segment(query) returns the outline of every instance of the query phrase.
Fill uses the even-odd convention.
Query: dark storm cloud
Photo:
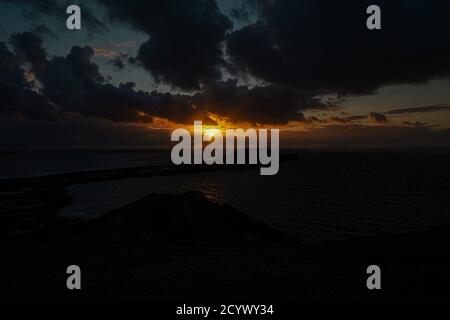
[[[380,0],[376,2],[382,9],[382,30],[370,31],[366,28],[366,8],[374,2],[355,0],[344,1],[326,0],[283,0],[259,1],[251,0],[252,4],[256,2],[260,17],[259,21],[234,32],[228,36],[228,51],[234,62],[238,64],[243,72],[248,72],[261,79],[274,83],[323,92],[347,94],[359,94],[372,93],[379,87],[390,84],[419,83],[435,78],[449,77],[450,73],[450,26],[447,19],[450,8],[450,1],[394,1]]]
[[[357,121],[366,120],[367,118],[367,116],[365,115],[352,115],[354,116],[349,116],[345,118],[346,120],[351,121]]]
[[[347,119],[349,118],[344,118],[335,116],[331,116],[326,122],[335,123],[344,124],[348,124],[352,123],[352,120]],[[365,116],[364,118],[366,118]]]
[[[58,113],[45,97],[42,96],[33,91],[20,87],[7,84],[0,82],[0,95],[1,99],[0,110],[0,114],[5,114],[14,116],[20,118],[27,118],[35,120],[56,120],[58,117]]]
[[[115,70],[117,71],[121,71],[125,69],[125,63],[127,56],[126,54],[122,54],[112,59],[107,63],[111,65],[112,65]]]
[[[0,2],[19,5],[23,10],[25,17],[33,21],[38,20],[39,16],[43,14],[53,16],[58,19],[62,20],[64,26],[67,16],[66,10],[69,5],[80,4],[75,1],[44,0],[0,0]],[[108,30],[105,24],[96,17],[92,12],[90,8],[86,6],[82,6],[82,25],[85,26],[90,34],[99,33]]]
[[[354,115],[343,117],[336,116],[332,116],[325,121],[324,120],[325,123],[346,124],[350,125],[350,124],[362,122],[369,122],[379,124],[386,124],[388,121],[388,119],[384,114],[376,112],[370,112],[366,115]]]
[[[291,121],[306,122],[302,111],[312,108],[317,109],[326,109],[333,106],[300,91],[272,85],[252,87],[239,86],[236,80],[210,83],[203,88],[202,92],[193,96],[188,95],[154,92],[149,93],[136,90],[134,83],[126,83],[115,86],[109,83],[101,73],[97,64],[91,61],[95,53],[94,48],[74,46],[65,57],[56,56],[48,61],[46,52],[42,45],[42,39],[35,35],[27,32],[14,34],[10,39],[17,55],[10,52],[4,45],[2,50],[6,66],[11,66],[9,73],[20,81],[24,75],[19,63],[29,63],[34,71],[34,75],[41,85],[41,95],[33,93],[42,100],[55,105],[63,111],[75,112],[84,116],[102,118],[117,122],[133,122],[149,123],[156,117],[165,118],[174,122],[186,124],[200,119],[211,125],[216,123],[207,116],[210,112],[233,121],[243,121],[262,124],[285,124]]]
[[[155,0],[141,1],[97,0],[105,5],[109,17],[112,21],[123,22],[149,35],[149,39],[140,46],[137,57],[142,66],[149,70],[156,81],[163,81],[185,90],[199,89],[201,83],[208,82],[219,79],[221,75],[220,68],[225,65],[222,53],[222,45],[225,38],[225,34],[232,26],[230,19],[221,13],[215,1],[207,0],[169,0],[165,1]]]
[[[134,83],[124,83],[117,86],[110,84],[100,72],[99,66],[91,60],[96,51],[88,46],[84,47],[74,46],[65,57],[58,56],[48,59],[41,38],[29,32],[15,34],[11,36],[11,43],[15,51],[15,55],[4,48],[4,56],[14,62],[5,65],[15,65],[18,73],[18,79],[23,78],[23,72],[19,64],[29,63],[40,86],[41,98],[56,106],[62,111],[76,112],[84,116],[102,118],[117,122],[151,123],[154,117],[166,118],[171,121],[184,124],[191,123],[195,120],[202,120],[209,124],[216,123],[207,115],[213,113],[233,121],[244,121],[256,124],[285,124],[290,121],[305,122],[303,111],[310,109],[328,109],[334,106],[301,91],[273,85],[250,87],[238,85],[236,80],[220,81],[205,85],[202,91],[192,96],[188,95],[154,92],[149,93],[136,90]]]
[[[50,57],[43,46],[41,37],[53,35],[44,26],[36,25],[30,31],[12,35],[8,44],[0,43],[0,115],[15,116],[15,123],[22,123],[16,119],[65,120],[53,125],[69,132],[73,128],[67,125],[73,115],[104,119],[118,123],[127,122],[146,124],[158,117],[182,124],[191,124],[195,119],[214,124],[208,115],[213,113],[236,122],[243,121],[255,124],[286,124],[292,121],[322,124],[319,129],[295,136],[298,141],[313,145],[354,143],[358,145],[395,145],[413,143],[419,145],[448,145],[450,130],[431,130],[431,126],[421,122],[402,122],[400,127],[388,122],[387,115],[450,110],[449,105],[438,105],[390,110],[384,114],[375,112],[364,115],[330,117],[326,114],[305,119],[304,112],[310,110],[335,110],[335,106],[318,99],[319,93],[357,94],[372,93],[379,87],[390,84],[415,83],[450,75],[450,33],[447,16],[450,8],[450,2],[400,1],[378,1],[383,11],[383,30],[369,32],[365,27],[365,9],[371,2],[351,0],[344,2],[325,0],[250,0],[256,5],[259,21],[234,32],[230,20],[220,12],[214,0],[121,1],[96,0],[102,3],[110,20],[123,23],[149,35],[134,57],[114,56],[109,63],[118,71],[122,71],[125,62],[148,69],[155,79],[188,90],[199,90],[194,95],[139,91],[132,81],[113,86],[101,72],[98,65],[92,61],[95,51],[92,47],[73,46],[67,55]],[[19,3],[33,15],[45,13],[57,17],[65,24],[67,1],[0,0],[0,2]],[[237,76],[255,75],[258,86],[239,85],[237,80],[221,81],[223,68]],[[106,28],[91,12],[83,7],[83,25],[97,32]],[[74,139],[86,132],[86,141],[98,135],[81,125],[74,134]],[[141,127],[131,140],[149,133]],[[232,13],[237,17],[246,18],[246,11]],[[110,139],[109,133],[105,133],[98,143]],[[115,138],[119,139],[127,130],[120,131]],[[57,135],[52,131],[43,140]],[[45,124],[24,120],[38,124],[40,130]]]
[[[384,114],[376,112],[370,112],[368,115],[368,120],[375,123],[387,123],[388,121],[387,117]]]
[[[450,105],[446,104],[436,104],[438,105],[423,106],[406,108],[390,110],[391,111],[386,112],[386,114],[393,115],[405,114],[414,113],[425,113],[441,111],[450,111]]]
[[[372,123],[383,124],[387,123],[388,121],[387,117],[384,114],[376,112],[369,112],[368,115],[356,115],[344,117],[333,116],[329,118],[326,122],[330,123],[343,124],[347,124],[349,125],[355,122],[361,122],[359,121],[367,122],[367,121]]]
[[[0,83],[7,84],[20,87],[27,87],[28,84],[24,76],[24,70],[20,67],[21,63],[14,53],[9,50],[7,46],[4,42],[0,42]]]
[[[25,117],[37,120],[46,120],[55,119],[57,115],[52,105],[43,97],[31,90],[31,86],[25,77],[25,72],[21,67],[21,60],[14,55],[8,48],[4,42],[0,42],[0,95],[1,99],[0,104],[0,114],[12,115],[18,117]]]
[[[85,116],[102,118],[117,122],[137,122],[148,123],[152,121],[152,117],[156,116],[183,123],[193,120],[197,112],[192,106],[186,96],[166,94],[156,92],[148,93],[136,90],[133,82],[125,83],[115,86],[107,82],[99,70],[99,66],[91,61],[94,54],[93,48],[74,46],[66,57],[55,57],[47,63],[45,72],[38,76],[43,85],[43,94],[67,111],[77,112]]]
[[[42,46],[43,42],[42,38],[30,32],[23,32],[14,34],[10,37],[10,41],[15,51],[16,57],[22,61],[30,63],[33,67],[33,71],[37,73],[41,73],[47,62],[46,50]]]
[[[193,100],[195,105],[207,111],[216,113],[224,117],[228,117],[234,121],[244,121],[252,123],[271,124],[285,124],[291,121],[305,122],[305,118],[302,112],[308,109],[326,109],[332,107],[316,98],[303,93],[299,91],[271,85],[265,86],[259,86],[252,88],[245,86],[239,86],[236,80],[229,80],[225,82],[219,82],[205,86],[202,93],[196,94]]]
[[[250,16],[254,13],[253,6],[247,5],[249,4],[244,1],[237,6],[230,9],[229,14],[230,17],[238,21],[249,22],[250,18]]]
[[[175,122],[184,123],[189,123],[196,119],[205,119],[206,123],[211,120],[192,107],[189,96],[176,95],[155,92],[149,93],[135,90],[133,83],[126,83],[115,86],[107,82],[104,76],[100,73],[98,65],[91,61],[94,54],[94,48],[74,46],[66,57],[55,56],[48,61],[46,52],[42,45],[42,38],[28,32],[15,34],[11,36],[11,44],[14,49],[14,53],[9,50],[5,43],[0,42],[0,92],[2,99],[1,113],[38,120],[54,120],[58,114],[55,110],[63,112],[76,112],[84,116],[104,118],[116,122],[137,122],[148,123],[152,121],[152,117],[166,118]],[[31,65],[32,74],[40,83],[40,94],[30,89],[36,89],[31,82],[26,79],[25,65]]]
[[[19,65],[30,62],[34,75],[42,86],[41,95],[63,110],[79,112],[84,115],[102,117],[115,121],[148,122],[154,117],[164,117],[177,122],[187,123],[195,117],[206,119],[209,111],[236,121],[248,121],[254,123],[286,124],[290,121],[305,121],[303,111],[314,109],[328,109],[332,107],[316,98],[320,93],[356,94],[371,93],[378,88],[388,84],[418,82],[450,75],[450,41],[450,31],[446,14],[450,8],[450,2],[429,3],[422,0],[405,2],[377,1],[382,8],[382,30],[367,31],[365,10],[371,2],[351,0],[344,3],[330,0],[247,0],[245,6],[234,8],[233,15],[245,18],[250,13],[259,17],[258,21],[234,32],[230,19],[222,13],[214,0],[123,1],[115,0],[96,0],[104,6],[108,20],[126,24],[149,35],[149,39],[141,44],[135,57],[115,56],[108,62],[118,71],[124,70],[126,60],[130,64],[146,68],[155,79],[186,90],[199,90],[195,96],[141,92],[128,83],[116,86],[109,83],[92,60],[92,48],[75,46],[67,56],[49,59],[42,45],[41,37],[48,32],[45,26],[35,26],[33,31],[13,35],[10,42]],[[44,13],[65,18],[66,1],[47,0],[41,1],[20,0],[16,1],[0,0],[18,4],[38,14]],[[245,77],[249,74],[263,80],[264,85],[255,87],[239,86],[236,81],[221,82],[223,68]],[[106,28],[89,10],[87,1],[81,1],[84,23],[97,30]],[[340,122],[366,120],[376,123],[387,122],[385,115],[375,113],[368,116],[342,117]],[[10,70],[3,77],[16,77],[14,81],[24,81],[24,69],[16,72]]]

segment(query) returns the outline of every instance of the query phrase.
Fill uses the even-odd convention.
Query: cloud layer
[[[423,0],[409,1],[393,1],[381,0],[376,2],[382,9],[382,30],[370,31],[366,28],[366,8],[373,3],[369,1],[351,0],[343,2],[332,0],[248,0],[248,5],[256,5],[260,13],[258,21],[230,34],[227,41],[228,50],[234,61],[243,72],[249,72],[259,78],[269,82],[329,93],[352,94],[362,94],[371,93],[382,86],[394,84],[419,83],[430,79],[448,77],[450,73],[450,51],[448,15],[450,11],[450,1],[437,1],[432,3]]]
[[[306,119],[301,111],[312,108],[325,109],[332,106],[299,91],[271,85],[253,87],[239,86],[236,80],[217,81],[204,86],[202,91],[193,95],[153,92],[149,93],[137,90],[133,82],[123,83],[115,86],[108,82],[100,72],[99,66],[91,60],[96,53],[92,47],[73,46],[66,56],[56,56],[49,59],[41,38],[30,32],[12,34],[10,43],[14,49],[14,53],[10,51],[4,43],[0,43],[0,59],[3,72],[1,82],[5,91],[10,91],[8,98],[9,106],[3,113],[16,111],[24,116],[37,119],[54,119],[58,113],[73,112],[89,117],[103,118],[115,122],[152,123],[154,117],[167,119],[175,123],[186,124],[198,120],[215,123],[208,115],[214,114],[232,121],[243,121],[255,124],[285,124],[292,120],[302,122]],[[39,94],[35,91],[36,87],[25,79],[25,66],[29,66],[30,72],[39,84]],[[27,104],[24,100],[28,96],[42,103],[33,106],[31,101]],[[11,94],[16,91],[22,93]]]
[[[178,124],[191,124],[195,119],[214,124],[216,116],[237,123],[244,122],[254,125],[290,125],[294,122],[309,129],[329,127],[352,128],[353,132],[368,132],[354,125],[373,126],[375,131],[398,125],[407,127],[405,132],[427,132],[431,128],[426,122],[400,119],[404,115],[450,110],[449,104],[434,104],[408,107],[381,112],[377,110],[361,115],[329,113],[325,116],[306,116],[310,110],[339,111],[339,106],[320,98],[325,94],[344,98],[376,92],[381,87],[394,84],[423,83],[433,79],[448,79],[450,75],[450,29],[447,16],[450,11],[450,1],[438,1],[432,4],[424,0],[407,1],[377,1],[382,8],[382,30],[370,31],[365,27],[367,1],[349,0],[344,3],[330,0],[244,0],[243,5],[232,9],[232,16],[225,15],[214,0],[121,1],[117,0],[83,1],[88,5],[99,4],[105,14],[104,21],[127,26],[149,37],[142,43],[123,42],[123,46],[137,46],[134,53],[121,54],[119,48],[68,45],[65,55],[51,56],[44,46],[43,37],[55,39],[56,35],[44,24],[34,24],[29,32],[13,33],[7,42],[0,42],[0,114],[18,119],[49,120],[63,120],[72,115],[103,119],[116,123],[150,124],[162,118]],[[118,73],[127,68],[127,62],[146,70],[152,79],[170,92],[138,90],[132,81],[114,85],[93,58],[100,55]],[[30,19],[43,14],[64,17],[66,1],[0,0],[22,7]],[[83,23],[92,35],[109,30],[97,16],[99,12],[83,7]],[[247,25],[239,29],[233,29],[232,18],[247,21]]]

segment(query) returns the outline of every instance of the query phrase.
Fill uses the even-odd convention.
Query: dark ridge
[[[167,243],[174,242],[184,244],[221,244],[255,242],[284,242],[290,240],[287,236],[248,216],[228,205],[222,205],[209,201],[202,193],[193,191],[176,195],[170,194],[152,194],[131,204],[125,206],[97,219],[96,224],[112,233],[114,238],[130,238],[140,240],[162,241]]]
[[[136,178],[146,178],[156,176],[168,176],[190,174],[202,172],[246,170],[259,169],[261,165],[184,165],[150,166],[84,171],[72,172],[35,177],[12,178],[0,179],[0,224],[0,240],[6,239],[15,233],[21,233],[40,229],[47,226],[61,224],[61,219],[57,214],[60,209],[70,204],[72,200],[64,191],[67,186],[72,185],[110,180]],[[280,163],[298,160],[297,154],[280,154]]]
[[[278,243],[295,242],[298,241],[242,213],[231,206],[214,203],[207,199],[202,193],[191,191],[179,194],[152,194],[100,217],[86,222],[80,222],[34,234],[32,238],[47,238],[60,237],[70,239],[80,239],[92,241],[121,242],[145,242],[169,244],[196,245],[258,243],[276,242]]]

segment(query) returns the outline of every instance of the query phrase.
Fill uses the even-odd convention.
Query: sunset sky
[[[286,147],[372,146],[377,147],[450,147],[450,1],[377,1],[287,0],[198,0],[137,1],[131,0],[62,1],[0,0],[0,149],[90,147],[158,147],[170,145],[169,132],[176,127],[192,125],[194,120],[203,120],[205,124],[220,127],[270,127],[282,129],[281,139]],[[382,8],[382,30],[368,31],[365,23],[367,6],[375,3]],[[82,10],[82,31],[66,30],[67,4],[79,4]]]

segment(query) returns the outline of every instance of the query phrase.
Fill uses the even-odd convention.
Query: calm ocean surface
[[[353,236],[383,232],[400,233],[425,229],[432,226],[450,222],[450,159],[448,154],[396,153],[356,153],[302,152],[298,161],[285,163],[280,168],[279,174],[272,176],[260,176],[258,170],[227,172],[211,172],[180,176],[141,178],[93,183],[69,187],[68,191],[76,201],[72,206],[63,210],[62,214],[69,216],[90,217],[104,213],[138,199],[152,192],[171,193],[193,190],[200,191],[213,201],[230,204],[246,213],[275,227],[307,241],[313,241],[327,239],[340,239]]]
[[[195,173],[197,174],[163,177],[139,178],[108,181],[69,186],[67,190],[74,200],[72,205],[62,210],[61,214],[68,217],[92,218],[134,201],[152,192],[173,193],[189,190],[200,191],[213,201],[230,204],[244,212],[277,228],[307,241],[330,239],[340,239],[353,236],[383,232],[400,233],[425,229],[432,226],[450,222],[450,157],[448,153],[438,153],[402,152],[398,153],[380,152],[299,152],[299,160],[282,164],[278,176],[259,176],[259,170]],[[36,154],[25,159],[17,154],[1,159],[1,176],[38,175],[45,173],[146,165],[167,163],[167,151],[137,151],[79,152],[72,151],[62,154]]]

